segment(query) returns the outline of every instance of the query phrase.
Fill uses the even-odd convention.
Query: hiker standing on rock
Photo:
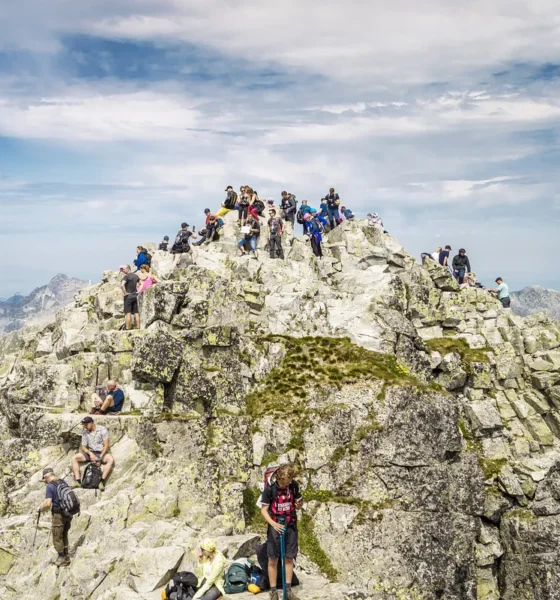
[[[132,319],[134,315],[137,330],[140,329],[140,318],[138,306],[137,287],[139,278],[135,273],[131,273],[131,269],[129,265],[123,265],[120,269],[124,274],[121,284],[122,293],[123,295],[126,329],[128,330],[132,329]]]
[[[338,224],[340,199],[338,193],[336,193],[334,188],[330,188],[329,192],[324,199],[327,205],[327,212],[331,230],[335,228]]]
[[[295,195],[287,192],[288,191],[282,191],[282,197],[281,204],[282,216],[285,222],[291,223],[293,229],[295,219],[295,215],[297,210],[297,206],[296,199]]]
[[[83,428],[80,452],[73,457],[72,462],[72,470],[75,481],[72,487],[81,487],[80,464],[83,463],[93,462],[97,465],[105,465],[103,472],[102,479],[97,488],[103,491],[105,488],[105,482],[112,470],[114,465],[114,459],[110,452],[110,445],[109,434],[107,428],[96,424],[91,416],[86,416],[81,421]]]
[[[511,300],[509,292],[509,287],[500,276],[495,281],[498,285],[498,288],[489,290],[489,292],[496,295],[501,302],[504,308],[510,308],[511,304]]]
[[[191,263],[196,265],[196,253],[193,248],[192,250],[189,242],[190,238],[197,239],[197,236],[194,225],[192,231],[187,230],[189,226],[187,222],[183,222],[179,231],[176,236],[171,252],[174,256],[174,267],[177,266],[181,258],[182,254],[191,253]]]
[[[59,556],[54,563],[57,567],[70,565],[69,550],[69,538],[68,536],[72,521],[72,516],[67,516],[63,514],[58,495],[58,480],[52,468],[45,468],[42,473],[42,478],[46,485],[46,497],[39,511],[51,510],[52,518],[52,531],[53,545]]]
[[[261,513],[268,525],[267,536],[268,572],[271,587],[270,600],[279,600],[280,594],[276,585],[278,574],[278,559],[280,555],[280,533],[285,534],[285,565],[288,600],[298,600],[291,587],[294,560],[297,556],[298,548],[297,510],[302,507],[303,502],[298,483],[294,481],[294,468],[290,465],[281,465],[275,473],[276,479],[272,484],[265,487],[260,500],[262,506]]]
[[[465,249],[462,248],[459,250],[459,254],[454,257],[452,263],[454,277],[456,278],[459,285],[463,284],[466,273],[471,272],[470,262]]]
[[[271,209],[269,212],[270,217],[268,222],[269,232],[270,230],[269,244],[270,258],[272,259],[277,258],[284,259],[284,254],[281,242],[281,240],[284,230],[284,224],[281,218],[277,217],[275,209]]]

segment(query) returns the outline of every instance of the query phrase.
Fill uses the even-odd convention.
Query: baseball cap
[[[94,422],[91,416],[85,416],[81,421],[82,424],[87,424],[92,423]]]
[[[50,468],[46,467],[48,468],[43,469],[42,474],[43,479],[45,477],[49,474],[54,474],[54,470],[51,468]]]
[[[229,189],[233,189],[233,186],[229,185],[225,188],[225,191],[228,191]]]
[[[169,236],[164,236],[163,240],[164,239],[165,240],[169,240]]]
[[[211,212],[212,211],[208,208],[205,208],[204,211],[205,214],[207,214]]]
[[[181,228],[189,227],[189,224],[185,222],[184,221],[181,225]]]
[[[495,281],[496,283],[500,280],[504,281],[503,280],[503,278],[501,277],[497,277]]]
[[[452,250],[451,246],[450,245],[446,245],[445,248],[446,249]]]

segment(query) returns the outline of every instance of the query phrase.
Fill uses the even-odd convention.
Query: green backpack
[[[233,562],[229,567],[225,575],[225,580],[224,591],[229,594],[241,593],[247,591],[250,577],[250,568],[246,561],[240,562]]]

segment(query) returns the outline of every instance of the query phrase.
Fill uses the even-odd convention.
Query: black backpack
[[[165,596],[167,600],[191,600],[194,595],[195,595],[198,584],[198,578],[192,572],[184,571],[175,574],[165,588]]]
[[[97,465],[93,463],[88,463],[84,471],[82,478],[82,483],[81,487],[88,489],[97,489],[102,479],[102,469]]]
[[[65,480],[60,479],[54,482],[53,482],[57,488],[58,502],[60,506],[62,514],[66,517],[72,517],[75,515],[80,513],[80,501],[75,491],[69,487]]]
[[[300,208],[297,212],[296,217],[297,223],[302,224],[305,222],[303,216],[304,218],[304,213],[302,212],[302,208],[304,207],[300,207]]]
[[[261,215],[265,208],[265,206],[263,202],[260,200],[258,199],[253,202],[253,206],[259,215]]]
[[[145,249],[143,249],[146,259],[146,264],[149,266],[151,266],[152,259],[152,255]]]
[[[173,249],[181,249],[188,245],[188,241],[190,237],[190,232],[187,230],[180,230],[177,234],[173,245]]]
[[[231,564],[225,575],[224,591],[229,594],[241,593],[247,591],[250,580],[251,568],[246,562],[238,562],[236,561]]]
[[[224,207],[230,209],[236,208],[235,207],[237,203],[238,197],[237,192],[233,191],[232,192],[228,192],[228,194],[225,202],[224,203]]]

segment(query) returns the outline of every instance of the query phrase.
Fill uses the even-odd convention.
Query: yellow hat
[[[248,585],[248,591],[254,594],[256,594],[260,593],[261,590],[256,584],[252,583]]]
[[[212,553],[216,551],[217,547],[215,541],[211,539],[205,539],[201,544],[200,546],[202,550]]]

